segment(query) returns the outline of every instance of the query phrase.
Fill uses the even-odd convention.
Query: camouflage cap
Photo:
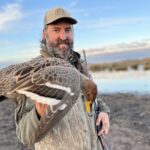
[[[48,10],[45,15],[44,22],[44,26],[48,24],[50,24],[60,19],[64,19],[71,23],[72,24],[76,24],[77,22],[77,20],[70,16],[72,15],[67,11],[62,8],[54,8],[49,10]]]

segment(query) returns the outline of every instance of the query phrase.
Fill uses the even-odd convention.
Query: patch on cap
[[[66,15],[65,11],[63,9],[59,8],[57,10],[56,8],[55,14],[58,16],[62,16]]]

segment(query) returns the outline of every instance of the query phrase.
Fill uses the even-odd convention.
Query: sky
[[[42,37],[43,21],[44,15],[47,10],[51,8],[58,7],[62,7],[68,10],[72,15],[72,16],[78,20],[78,24],[74,26],[74,48],[77,52],[82,49],[88,50],[89,49],[97,49],[101,50],[102,47],[108,47],[114,51],[114,47],[129,46],[134,46],[138,48],[138,46],[150,46],[150,0],[88,0],[26,0],[0,0],[0,63],[7,63],[24,61],[28,59],[33,58],[39,55],[40,41]]]

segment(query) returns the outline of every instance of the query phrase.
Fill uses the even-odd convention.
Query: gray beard
[[[68,48],[69,49],[64,52],[62,52],[59,48],[55,47],[53,47],[49,44],[48,43],[48,42],[45,38],[45,41],[42,41],[41,44],[41,48],[46,51],[50,54],[53,54],[55,57],[65,59],[63,60],[68,60],[69,57],[71,53],[73,46],[73,42],[71,43],[70,44]]]
[[[54,54],[55,57],[65,59],[63,60],[68,60],[68,58],[70,54],[71,49],[66,50],[68,51],[63,52],[58,48],[54,48],[50,46],[47,46],[48,54],[49,52]]]

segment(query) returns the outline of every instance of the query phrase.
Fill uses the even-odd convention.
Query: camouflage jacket
[[[81,94],[77,101],[74,105],[69,111],[60,121],[57,125],[52,128],[48,128],[48,124],[46,122],[43,124],[40,119],[39,119],[33,102],[29,99],[23,95],[19,94],[16,98],[17,105],[16,106],[15,112],[16,132],[18,137],[22,143],[31,146],[34,144],[36,150],[42,150],[40,149],[47,150],[94,150],[101,149],[101,146],[97,138],[97,134],[95,130],[95,122],[94,117],[89,117],[85,111],[85,108],[84,101]],[[84,63],[84,61],[80,59],[80,55],[72,50],[72,54],[70,55],[69,62],[76,67],[79,71],[87,76],[90,76],[88,72],[88,70]],[[97,98],[97,100],[100,111],[107,112],[109,113],[109,109],[101,99]],[[41,56],[39,57],[55,57],[51,54],[49,54],[45,51],[41,50]],[[50,118],[48,114],[48,112],[45,117],[46,117],[47,122]],[[45,133],[42,129],[46,129]]]

